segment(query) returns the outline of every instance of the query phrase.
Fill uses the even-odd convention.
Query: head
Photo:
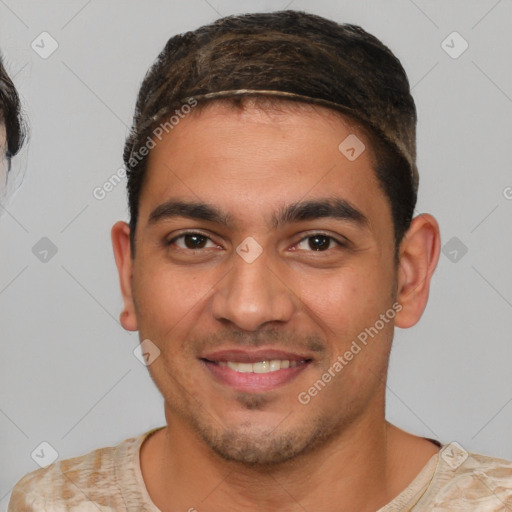
[[[23,144],[24,136],[23,124],[21,118],[21,109],[19,97],[12,81],[5,70],[1,57],[0,58],[0,197],[3,196],[7,182],[7,176],[10,169],[12,157],[17,154]]]
[[[310,14],[286,11],[232,17],[170,39],[141,85],[131,134],[125,145],[124,158],[127,169],[130,223],[115,223],[112,237],[125,305],[120,321],[127,330],[140,330],[140,337],[158,348],[160,354],[149,367],[152,377],[164,397],[168,422],[187,427],[221,457],[247,464],[279,464],[333,440],[348,429],[383,418],[386,374],[394,327],[409,327],[418,321],[427,302],[429,283],[440,251],[437,221],[427,214],[413,219],[418,181],[415,159],[415,109],[404,70],[389,48],[357,26],[339,24]],[[347,154],[345,140],[355,150]]]

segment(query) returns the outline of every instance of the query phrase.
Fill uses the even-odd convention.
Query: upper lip
[[[266,360],[284,360],[297,361],[310,360],[313,358],[305,354],[300,354],[281,350],[260,348],[255,350],[246,350],[234,348],[232,349],[226,349],[205,353],[198,358],[214,362],[223,361],[229,361],[243,363],[253,363]]]

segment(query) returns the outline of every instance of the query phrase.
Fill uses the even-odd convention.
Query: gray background
[[[443,245],[456,236],[441,257],[432,285],[429,305],[420,323],[409,330],[397,330],[391,360],[387,399],[387,418],[404,429],[445,442],[456,441],[468,450],[512,459],[512,354],[510,329],[512,314],[512,199],[512,143],[511,137],[512,91],[512,1],[504,0],[288,1],[189,0],[185,1],[38,1],[0,0],[0,44],[30,120],[31,136],[26,162],[18,162],[19,173],[26,164],[26,177],[0,217],[0,332],[2,353],[0,375],[0,510],[6,510],[11,488],[22,475],[38,467],[30,455],[44,440],[53,446],[61,459],[79,455],[101,446],[112,445],[164,422],[162,401],[145,368],[133,355],[139,334],[125,332],[117,321],[122,305],[110,240],[110,227],[118,219],[128,220],[124,182],[100,201],[91,194],[120,168],[123,142],[131,120],[137,90],[144,73],[170,36],[209,23],[221,15],[286,8],[304,9],[343,22],[358,23],[389,46],[401,60],[409,76],[418,111],[418,162],[421,179],[417,213],[430,212],[440,221]],[[31,48],[32,40],[40,43],[43,30],[49,32],[60,46],[45,60]],[[457,58],[452,58],[441,45],[456,30],[470,46]],[[32,250],[46,236],[58,250],[42,262]],[[452,37],[446,42],[458,53],[463,42]]]

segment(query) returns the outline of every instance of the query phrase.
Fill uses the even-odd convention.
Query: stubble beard
[[[324,411],[312,418],[293,422],[294,412],[284,412],[274,425],[262,427],[248,421],[235,425],[223,425],[202,409],[198,410],[182,403],[177,410],[175,401],[172,409],[196,434],[204,444],[225,461],[234,462],[253,468],[269,469],[297,459],[334,441],[345,428],[349,422]],[[263,410],[268,402],[266,396],[249,393],[239,393],[236,398],[237,402],[247,410]]]

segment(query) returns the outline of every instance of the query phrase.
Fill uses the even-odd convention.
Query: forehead
[[[348,199],[362,210],[386,205],[386,199],[380,188],[373,170],[373,154],[363,131],[338,113],[324,107],[296,104],[292,102],[281,103],[275,108],[262,108],[256,105],[245,105],[242,109],[222,102],[214,102],[183,117],[170,133],[165,135],[149,153],[145,182],[141,195],[139,216],[148,218],[151,208],[171,196],[212,203],[236,209],[239,216],[250,216],[248,205],[257,205],[260,212],[277,204],[297,202],[302,199],[337,195]],[[361,143],[356,149],[366,148],[355,158],[350,160],[339,146],[347,139]]]
[[[296,170],[305,169],[312,170],[310,164],[313,159],[318,163],[315,167],[320,167],[325,160],[342,165],[347,163],[347,159],[340,150],[339,146],[349,135],[359,141],[365,150],[358,162],[350,164],[353,169],[365,166],[373,169],[374,163],[373,150],[362,127],[334,110],[316,105],[273,98],[247,97],[241,106],[225,100],[214,100],[197,106],[179,120],[175,115],[171,130],[159,137],[155,147],[150,151],[147,164],[148,176],[163,163],[175,170],[183,164],[192,165],[201,160],[201,171],[221,161],[226,170],[234,163],[239,177],[246,169],[255,180],[268,162],[281,160],[281,171],[277,176],[284,177],[285,171],[293,166]],[[188,168],[188,178],[194,170]],[[250,159],[257,156],[257,160]]]

